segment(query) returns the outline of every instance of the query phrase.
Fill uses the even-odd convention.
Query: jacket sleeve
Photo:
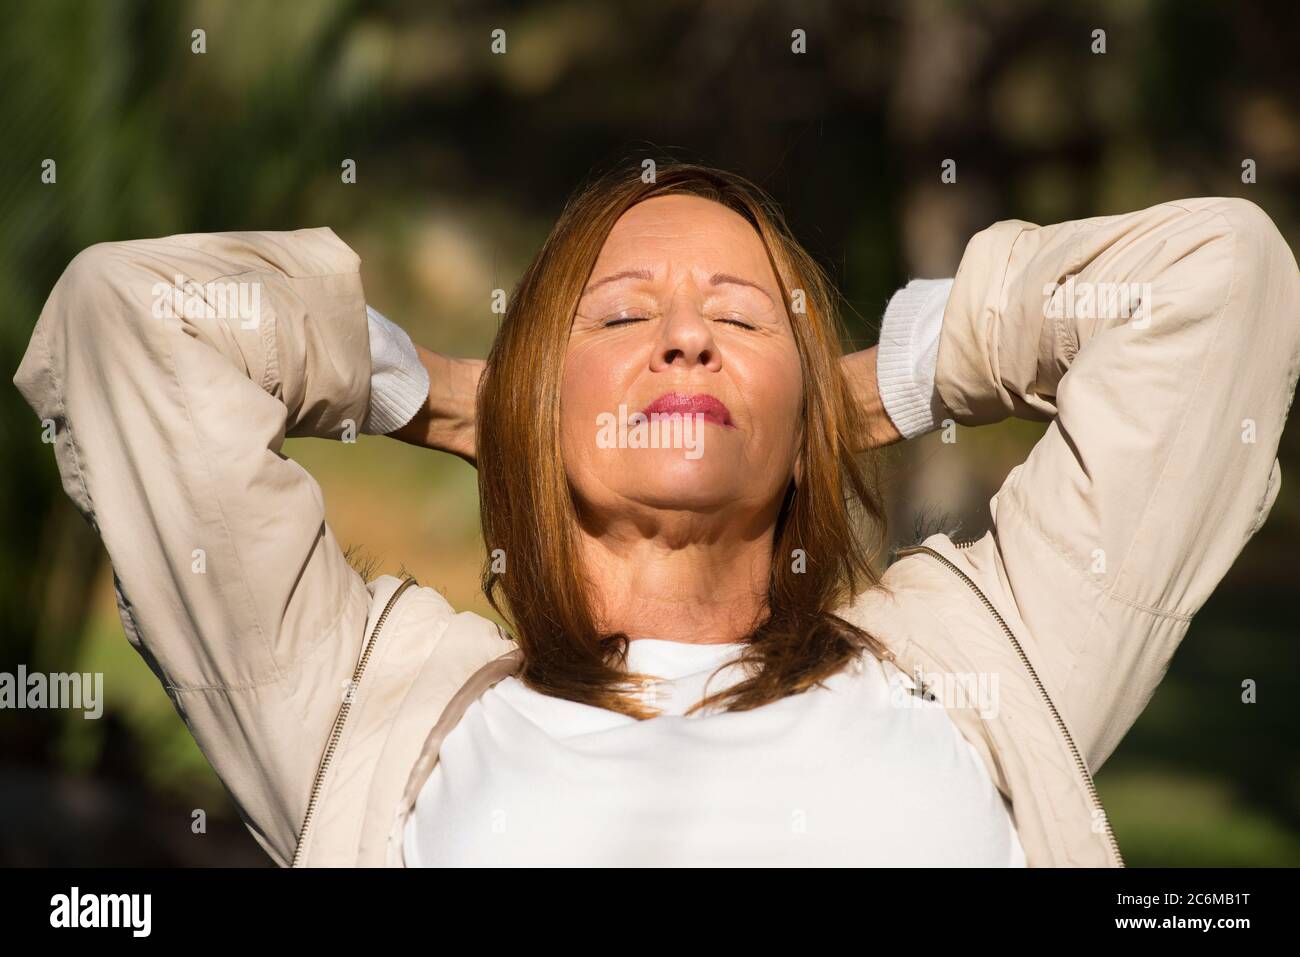
[[[371,368],[369,409],[361,430],[369,434],[388,434],[407,424],[423,406],[429,395],[429,376],[409,335],[377,310],[367,305]]]
[[[1265,519],[1281,487],[1277,449],[1300,371],[1300,281],[1294,256],[1266,213],[1242,199],[1204,198],[1163,204],[1142,211],[1041,227],[1021,221],[1000,222],[973,237],[965,251],[945,312],[936,370],[936,389],[958,423],[977,426],[1014,415],[1051,422],[1025,462],[1013,469],[992,502],[993,533],[966,554],[1027,627],[1031,654],[1092,770],[1103,764],[1147,704],[1194,616]]]
[[[324,736],[320,716],[334,714],[361,645],[369,606],[367,586],[348,564],[326,522],[320,487],[308,473],[280,451],[286,436],[353,437],[367,413],[370,371],[366,314],[357,256],[327,228],[286,232],[199,234],[94,245],[73,258],[45,304],[14,382],[40,418],[53,423],[55,454],[64,490],[103,541],[112,565],[120,614],[128,638],[154,670],[258,837],[277,859],[290,852]]]

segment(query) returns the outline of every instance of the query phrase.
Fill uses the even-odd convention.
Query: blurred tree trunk
[[[985,165],[989,144],[979,132],[985,76],[992,47],[984,27],[977,26],[969,9],[935,2],[920,2],[901,5],[900,44],[887,111],[890,138],[901,155],[902,185],[898,200],[904,262],[908,279],[953,277],[969,237],[990,223],[995,201]],[[935,531],[953,531],[957,522],[963,522],[962,535],[972,534],[988,508],[979,495],[968,452],[969,443],[943,444],[935,433],[904,444],[897,454],[890,481],[889,519],[894,543],[904,543]],[[956,182],[946,184],[940,179],[944,160],[956,161]]]

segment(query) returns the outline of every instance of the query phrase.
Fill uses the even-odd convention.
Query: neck
[[[581,528],[580,545],[593,586],[593,610],[599,627],[606,633],[624,632],[631,638],[653,638],[694,643],[735,642],[748,634],[766,608],[771,569],[774,526],[768,521],[747,533],[743,523],[685,512],[612,522],[599,529]]]

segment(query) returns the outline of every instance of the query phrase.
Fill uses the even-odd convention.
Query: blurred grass
[[[1300,864],[1300,841],[1291,827],[1256,807],[1236,788],[1210,774],[1191,774],[1153,767],[1129,771],[1103,770],[1098,780],[1099,791],[1128,867],[1294,867]]]

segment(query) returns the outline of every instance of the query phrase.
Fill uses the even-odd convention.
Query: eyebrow
[[[596,289],[606,284],[625,279],[639,279],[648,281],[654,278],[648,269],[627,269],[607,276],[588,285],[583,293],[584,296]],[[771,295],[758,284],[746,279],[726,273],[715,273],[709,280],[709,284],[714,286],[728,284],[745,286],[755,289],[771,300]]]
[[[624,279],[633,278],[649,281],[653,278],[649,270],[645,269],[628,269],[610,275],[590,284],[584,291],[583,296],[587,295],[597,288],[606,284]]]
[[[746,279],[732,275],[723,273],[715,273],[710,279],[710,285],[732,284],[746,286],[755,289],[767,297],[771,302],[772,298],[770,294],[758,284]]]

